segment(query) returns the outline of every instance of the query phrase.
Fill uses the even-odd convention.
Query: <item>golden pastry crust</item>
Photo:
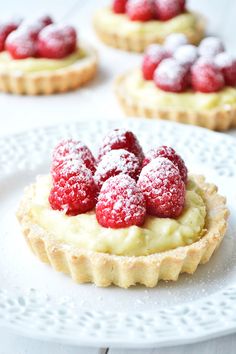
[[[0,71],[0,91],[22,95],[47,95],[75,90],[89,81],[95,76],[97,69],[97,54],[93,49],[89,48],[87,57],[83,58],[68,66],[60,69],[49,71],[41,71],[29,73],[30,72],[8,72]]]
[[[129,116],[137,116],[150,118],[154,118],[166,120],[170,120],[176,122],[195,125],[214,130],[221,131],[225,131],[233,127],[236,127],[236,107],[227,107],[227,109],[216,109],[196,111],[178,110],[174,109],[170,106],[165,109],[162,109],[157,106],[148,106],[144,103],[137,100],[132,99],[127,92],[125,88],[124,82],[129,74],[129,72],[118,77],[115,82],[115,92],[121,106],[125,113]]]
[[[105,26],[104,27],[101,20],[95,15],[93,21],[94,28],[99,38],[106,44],[112,47],[118,48],[126,51],[137,52],[144,52],[145,48],[149,45],[155,43],[161,44],[165,41],[166,37],[160,34],[156,35],[152,34],[146,35],[138,38],[133,36],[130,34],[125,35],[120,33],[119,28],[115,27],[115,25],[112,31]],[[184,33],[188,39],[189,43],[194,44],[198,44],[205,35],[205,19],[201,15],[195,14],[197,20],[197,24],[195,29]]]
[[[192,176],[194,180],[203,192],[203,197],[206,203],[207,211],[205,230],[204,236],[198,241],[190,245],[163,252],[145,256],[129,257],[131,256],[119,256],[91,251],[84,249],[78,249],[68,244],[55,241],[52,235],[48,234],[46,230],[33,223],[30,216],[31,200],[34,193],[35,184],[26,189],[24,197],[19,207],[17,214],[18,219],[22,227],[22,231],[29,246],[35,255],[42,261],[50,264],[55,270],[69,274],[74,281],[78,283],[92,282],[98,286],[105,287],[109,286],[113,284],[123,288],[127,288],[138,283],[145,285],[147,287],[152,287],[156,286],[159,280],[177,280],[180,273],[194,273],[199,264],[207,263],[214,251],[220,244],[225,234],[227,226],[228,210],[226,206],[226,199],[217,193],[217,187],[212,184],[206,184],[204,176]]]

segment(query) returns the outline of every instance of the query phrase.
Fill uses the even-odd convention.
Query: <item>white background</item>
[[[53,15],[55,19],[73,24],[79,29],[79,33],[83,40],[92,43],[98,49],[100,58],[100,70],[96,79],[84,89],[71,93],[46,97],[22,97],[0,94],[0,135],[12,133],[47,124],[56,124],[73,120],[88,119],[88,124],[92,124],[93,118],[112,119],[124,117],[115,99],[112,89],[112,81],[116,75],[140,61],[140,55],[128,54],[103,46],[96,38],[91,27],[91,18],[95,8],[100,6],[107,0],[43,0],[39,1],[21,0],[0,0],[0,22],[2,17],[15,14],[30,18],[45,13]],[[220,354],[224,353],[231,354],[235,353],[236,343],[236,334],[198,344],[171,348],[139,350],[110,349],[104,348],[88,349],[36,341],[31,339],[20,338],[7,330],[1,328],[0,335],[0,354],[88,354],[104,354],[108,352],[112,354],[177,354],[186,353],[199,354],[212,353]],[[209,21],[208,31],[221,36],[229,50],[236,55],[236,42],[235,38],[236,26],[236,0],[190,0],[188,6],[203,13]],[[232,130],[230,134],[236,135]]]

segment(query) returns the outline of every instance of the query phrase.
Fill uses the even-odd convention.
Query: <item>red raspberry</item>
[[[179,0],[179,4],[181,9],[181,12],[184,12],[186,7],[186,0]]]
[[[92,172],[83,165],[80,165],[80,170],[75,173],[71,171],[66,174],[55,182],[50,192],[49,198],[49,202],[53,210],[64,210],[67,215],[75,215],[86,212],[94,208],[96,203],[97,190],[92,174]]]
[[[36,40],[31,38],[28,33],[27,34],[24,30],[18,29],[18,30],[11,32],[7,38],[5,44],[6,49],[10,54],[13,59],[25,59],[31,57],[35,57],[37,53],[37,45]]]
[[[178,48],[187,44],[188,44],[188,40],[186,36],[182,33],[173,33],[169,35],[168,35],[164,43],[164,47],[166,50],[168,52],[173,55]]]
[[[198,56],[198,49],[196,46],[189,44],[178,47],[174,54],[174,58],[180,63],[183,65],[187,65],[188,67],[188,68],[197,60]]]
[[[85,166],[81,160],[75,159],[71,160],[67,159],[69,160],[65,160],[51,170],[52,178],[53,178],[53,182],[56,182],[63,178],[64,179],[68,180],[70,178],[76,176],[81,173],[80,172],[81,170],[83,171],[86,166]]]
[[[142,67],[143,78],[146,80],[151,80],[153,79],[153,75],[155,70],[163,59],[168,58],[169,55],[162,45],[155,44],[151,44],[147,49],[143,58]]]
[[[39,56],[46,58],[53,59],[60,59],[65,57],[74,52],[76,48],[77,42],[77,37],[75,29],[71,26],[58,26],[54,24],[47,26],[39,33],[38,40],[38,50]]]
[[[0,24],[0,52],[4,50],[5,48],[5,43],[6,39],[10,33],[16,30],[20,24],[21,20],[13,20],[11,21],[10,21],[3,23]]]
[[[154,4],[152,0],[129,0],[126,7],[126,11],[128,16],[131,21],[138,21],[145,22],[154,19],[154,11],[155,9]]]
[[[224,77],[226,85],[232,86],[236,86],[236,59],[233,59],[228,53],[224,52],[219,54],[215,57],[215,63],[217,66],[221,71]]]
[[[169,159],[178,169],[182,179],[185,184],[187,181],[187,172],[188,174],[187,168],[183,160],[180,155],[177,154],[173,148],[166,146],[159,146],[161,147],[154,148],[148,151],[145,158],[143,162],[143,167],[147,165],[149,163],[154,159],[158,157],[163,157]]]
[[[138,185],[141,189],[146,200],[147,213],[159,217],[177,218],[183,211],[185,200],[185,185],[181,177],[178,169],[169,159],[162,157],[158,157],[145,166],[141,172],[138,182]]]
[[[96,214],[97,220],[102,227],[121,228],[129,227],[133,225],[140,226],[144,223],[146,213],[145,200],[141,191],[134,180],[128,175],[121,174],[110,178],[104,183],[98,197],[98,201],[96,207]]]
[[[46,15],[47,16],[43,16],[33,21],[25,21],[21,24],[20,29],[27,33],[32,39],[36,40],[38,37],[40,31],[45,27],[53,23],[53,21],[51,17]]]
[[[178,15],[183,11],[183,2],[179,0],[155,0],[155,6],[157,18],[162,21],[164,21],[169,20]]]
[[[218,54],[224,51],[224,46],[220,39],[216,37],[206,37],[208,38],[204,38],[199,45],[198,49],[199,51],[199,55],[203,57],[209,58],[213,58]]]
[[[44,26],[44,27],[49,25],[52,24],[53,24],[53,20],[50,16],[46,15],[43,16],[38,19],[39,23],[40,21]]]
[[[224,87],[225,83],[224,82],[224,78],[219,68],[210,60],[204,59],[205,58],[201,58],[192,66],[191,70],[191,74],[192,86],[196,91],[207,93],[216,92],[220,90]]]
[[[183,92],[187,87],[189,83],[188,76],[188,72],[186,68],[175,60],[176,59],[170,58],[162,61],[155,71],[154,74],[154,81],[157,87],[165,91],[170,92]]]
[[[95,159],[92,154],[88,147],[81,142],[71,139],[67,139],[69,140],[63,140],[60,142],[58,144],[54,149],[52,159],[51,173],[54,174],[54,170],[62,163],[65,161],[70,160],[70,161],[75,160],[81,161],[84,165],[94,173],[96,169],[96,166]]]
[[[112,9],[114,13],[122,14],[126,12],[126,5],[128,0],[113,0]]]
[[[138,176],[140,172],[140,163],[137,157],[132,153],[128,151],[123,149],[117,150],[112,150],[103,156],[97,167],[94,177],[95,181],[100,189],[102,185],[108,178],[122,173],[127,174],[134,179],[137,180]]]
[[[141,165],[144,157],[144,154],[136,136],[130,131],[128,131],[124,129],[115,129],[111,131],[104,138],[102,147],[99,150],[98,161],[100,161],[103,155],[104,155],[111,150],[124,149],[128,151],[133,153],[139,160]]]

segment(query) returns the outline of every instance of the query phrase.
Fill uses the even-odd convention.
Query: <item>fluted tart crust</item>
[[[35,188],[35,184],[28,187],[21,202],[17,213],[17,217],[21,225],[24,236],[30,248],[37,257],[42,261],[51,265],[55,270],[69,274],[74,281],[78,283],[92,282],[98,286],[105,287],[109,286],[113,284],[123,288],[127,288],[138,283],[145,285],[147,287],[152,287],[156,286],[159,280],[171,280],[176,281],[181,273],[194,273],[199,264],[203,264],[209,261],[213,253],[219,246],[225,234],[227,226],[228,211],[225,198],[218,194],[217,187],[213,184],[206,183],[204,176],[191,176],[195,182],[202,191],[204,200],[206,204],[207,212],[205,227],[205,232],[200,240],[189,245],[166,251],[145,256],[120,256],[104,253],[95,252],[84,249],[79,249],[74,246],[67,243],[56,241],[54,237],[34,222],[30,216],[31,202],[34,195]]]

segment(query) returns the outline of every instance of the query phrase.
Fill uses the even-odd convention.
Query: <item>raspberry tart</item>
[[[191,43],[196,44],[203,38],[205,30],[205,22],[201,16],[186,9],[185,0],[113,0],[110,6],[97,11],[94,17],[94,25],[96,32],[102,41],[108,45],[128,51],[143,52],[147,46],[153,43],[162,43],[169,34],[177,32],[184,33]]]
[[[74,27],[67,25],[57,24],[48,16],[43,16],[34,21],[10,21],[0,24],[0,91],[8,92],[18,94],[38,95],[39,94],[49,94],[73,90],[84,84],[90,80],[95,76],[97,64],[97,59],[95,51],[93,49],[80,44]]]
[[[186,37],[182,34],[171,34],[166,40],[162,46],[157,44],[150,45],[144,54],[141,67],[126,73],[117,78],[115,87],[117,95],[122,107],[127,114],[133,116],[144,116],[150,118],[161,118],[200,126],[215,130],[223,131],[236,126],[236,60],[225,49],[220,39],[216,37],[207,37],[201,41],[198,47],[188,43]]]
[[[36,182],[27,187],[17,213],[26,240],[30,248],[41,261],[48,263],[56,270],[70,275],[78,283],[92,282],[99,286],[108,286],[112,284],[125,288],[139,283],[149,287],[155,287],[159,280],[177,280],[181,272],[193,274],[200,263],[206,263],[220,244],[226,232],[228,212],[225,198],[219,195],[215,185],[206,183],[203,176],[189,174],[184,161],[173,148],[165,146],[154,147],[144,155],[136,136],[131,132],[116,128],[106,136],[99,151],[99,157],[96,161],[87,145],[73,139],[61,141],[54,149],[50,174],[37,177]]]

